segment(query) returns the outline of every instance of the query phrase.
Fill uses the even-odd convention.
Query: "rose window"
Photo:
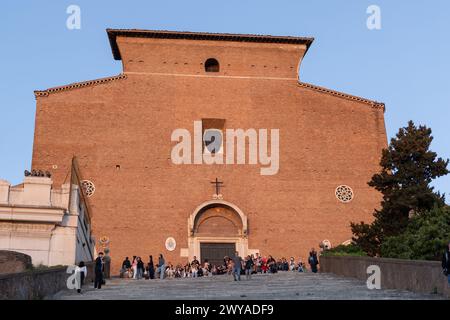
[[[353,190],[348,186],[345,185],[341,185],[337,187],[335,191],[335,194],[338,200],[344,203],[348,203],[349,202],[353,199],[354,195]]]

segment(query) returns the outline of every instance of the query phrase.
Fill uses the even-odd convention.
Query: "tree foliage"
[[[450,207],[439,207],[435,206],[430,212],[413,217],[410,221],[404,233],[397,236],[387,237],[381,246],[381,255],[384,257],[408,259],[427,260],[440,260],[443,252],[450,238]]]
[[[323,251],[322,255],[325,256],[367,256],[367,254],[359,247],[352,243],[353,244],[345,245],[339,245],[333,248],[329,249]]]
[[[430,150],[430,145],[433,139],[431,130],[425,126],[416,127],[411,120],[407,127],[401,128],[394,139],[392,138],[388,148],[383,150],[380,163],[381,171],[373,176],[368,184],[380,192],[383,197],[380,210],[375,210],[373,223],[367,224],[363,222],[351,224],[354,242],[371,256],[379,255],[381,246],[385,238],[398,236],[405,231],[412,216],[420,215],[431,210],[436,206],[441,207],[445,205],[444,197],[434,191],[430,184],[432,180],[448,173],[447,166],[449,161],[438,158],[436,153]]]

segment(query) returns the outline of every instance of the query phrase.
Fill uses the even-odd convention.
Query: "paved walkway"
[[[102,300],[119,299],[141,300],[164,299],[172,300],[179,299],[205,299],[209,300],[218,299],[248,299],[257,300],[280,299],[284,300],[327,299],[343,299],[347,300],[362,299],[442,299],[440,295],[430,294],[419,294],[406,291],[392,290],[368,290],[364,281],[340,277],[330,274],[320,274],[289,272],[282,272],[275,274],[265,274],[253,275],[251,280],[247,281],[242,277],[241,282],[233,282],[232,276],[224,275],[210,277],[156,280],[111,279],[99,290],[94,290],[92,284],[87,284],[80,295],[74,290],[65,290],[56,294],[52,299],[77,300],[93,300],[98,299]]]

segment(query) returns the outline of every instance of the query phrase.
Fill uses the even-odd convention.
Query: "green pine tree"
[[[381,247],[381,254],[383,257],[420,260],[440,260],[450,238],[450,206],[445,206],[441,207],[436,207],[426,213],[412,217],[407,227],[405,232],[397,236],[389,237],[385,238]]]
[[[381,172],[374,175],[368,184],[383,194],[380,210],[375,210],[374,215],[375,219],[371,224],[361,223],[351,223],[354,242],[371,256],[379,255],[381,245],[386,237],[391,237],[399,235],[404,232],[411,217],[428,211],[436,206],[440,207],[445,204],[444,196],[434,192],[434,188],[430,186],[432,180],[448,173],[447,166],[450,161],[437,158],[437,154],[429,149],[432,141],[431,130],[425,126],[416,127],[411,120],[406,127],[400,129],[395,138],[391,139],[388,149],[383,150],[380,163]]]

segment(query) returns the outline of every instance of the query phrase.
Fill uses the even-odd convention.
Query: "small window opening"
[[[224,119],[205,118],[207,119],[202,119],[203,139],[203,150],[205,154],[210,154],[223,153],[223,146],[224,142],[223,136],[225,121]]]
[[[215,59],[214,58],[210,58],[206,60],[205,65],[205,71],[208,72],[219,72],[220,68],[219,66],[219,62]]]

